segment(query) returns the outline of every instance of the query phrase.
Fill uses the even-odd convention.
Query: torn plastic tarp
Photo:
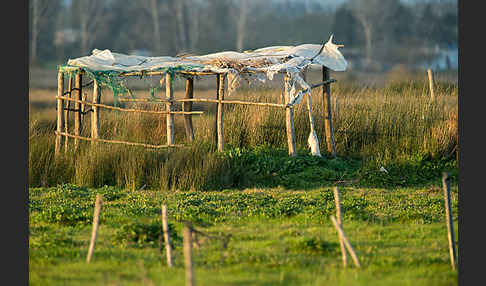
[[[272,80],[275,74],[285,72],[289,78],[289,105],[299,104],[304,95],[308,95],[309,103],[310,99],[311,86],[302,78],[302,71],[311,66],[324,66],[334,71],[346,71],[347,63],[338,48],[343,46],[332,43],[333,35],[329,39],[324,45],[312,44],[304,44],[296,46],[271,46],[241,53],[233,51],[227,51],[199,56],[190,55],[179,57],[164,56],[160,57],[148,57],[116,53],[109,50],[93,50],[92,55],[68,60],[67,66],[80,67],[88,71],[89,75],[100,73],[113,77],[122,73],[137,72],[163,71],[172,73],[179,71],[228,73],[228,94],[232,93],[237,87],[241,79],[265,81]],[[308,104],[311,131],[308,142],[314,155],[321,155],[318,149],[319,145],[313,124],[311,105]]]

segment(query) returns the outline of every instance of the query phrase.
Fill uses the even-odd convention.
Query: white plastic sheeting
[[[317,44],[304,44],[296,46],[272,46],[241,53],[233,51],[227,51],[198,56],[169,57],[171,56],[153,57],[126,55],[105,50],[93,50],[92,55],[68,60],[68,66],[80,67],[95,72],[105,71],[125,73],[130,72],[145,72],[175,69],[196,72],[229,73],[228,91],[229,95],[237,86],[242,77],[248,80],[258,80],[263,81],[267,79],[272,80],[276,73],[285,72],[289,77],[290,105],[299,104],[303,96],[307,95],[310,103],[310,86],[301,76],[301,71],[310,66],[325,66],[334,71],[345,71],[348,64],[338,49],[342,46],[332,43],[333,35],[324,46]],[[313,154],[320,156],[319,145],[313,124],[311,106],[308,104],[311,127],[308,143]]]

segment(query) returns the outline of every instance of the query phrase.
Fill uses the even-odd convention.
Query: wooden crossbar
[[[132,109],[122,108],[101,104],[97,103],[93,103],[88,101],[79,100],[70,98],[68,97],[58,96],[55,98],[81,103],[92,106],[100,107],[102,108],[115,110],[127,112],[138,112],[142,113],[161,114],[178,114],[182,115],[187,114],[202,114],[205,112],[199,111],[193,111],[189,112],[181,111],[170,111],[172,112],[164,111],[152,111],[148,110]]]
[[[251,102],[235,100],[219,100],[215,99],[195,98],[185,98],[183,99],[175,99],[171,101],[176,102],[203,102],[214,103],[233,104],[252,105],[272,107],[277,107],[284,108],[288,107],[285,104],[269,103]],[[133,102],[156,103],[167,103],[170,101],[163,99],[158,99],[154,100],[150,99],[130,99],[119,99],[120,102]]]
[[[181,147],[186,147],[188,146],[182,144],[162,145],[155,145],[142,143],[123,141],[116,140],[112,140],[97,138],[91,138],[82,136],[74,135],[65,132],[61,132],[55,131],[56,135],[69,137],[82,140],[91,141],[101,142],[108,143],[121,144],[137,146],[140,146],[152,148],[160,148]]]

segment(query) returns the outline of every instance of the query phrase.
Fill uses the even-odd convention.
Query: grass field
[[[31,285],[184,285],[184,275],[181,230],[181,220],[192,221],[198,229],[214,236],[232,234],[226,248],[221,240],[199,237],[199,245],[193,249],[196,285],[457,285],[457,273],[450,268],[443,201],[440,178],[443,171],[450,172],[452,185],[454,224],[457,231],[457,179],[458,173],[457,84],[445,81],[436,83],[436,101],[430,102],[427,83],[422,80],[400,80],[400,76],[391,74],[383,87],[361,86],[351,81],[338,81],[332,88],[334,124],[337,158],[329,158],[324,137],[321,90],[312,91],[313,109],[323,158],[312,156],[306,144],[310,129],[304,103],[295,108],[295,125],[298,157],[288,157],[283,110],[255,107],[225,105],[225,152],[216,152],[214,133],[215,105],[195,104],[194,109],[205,113],[194,117],[196,142],[191,147],[169,150],[153,150],[136,147],[100,144],[93,148],[85,141],[76,153],[71,149],[54,159],[55,89],[31,89],[29,96],[29,276]],[[118,113],[102,110],[101,138],[157,144],[166,143],[165,117]],[[359,257],[362,268],[342,267],[338,236],[329,218],[335,211],[332,186],[339,186],[341,191],[344,229]],[[168,268],[165,263],[165,251],[159,237],[161,230],[160,212],[162,202],[168,205],[175,252],[175,268]],[[99,236],[92,262],[88,265],[85,261],[90,237],[94,198],[100,192],[104,199]],[[245,88],[231,98],[279,103],[281,89]],[[185,143],[183,118],[175,117],[176,143]],[[214,89],[198,90],[196,81],[195,97],[214,98]],[[90,119],[86,116],[82,134],[89,135]],[[103,102],[112,100],[105,89]],[[181,97],[183,92],[179,89],[174,96]],[[162,106],[143,106],[159,110]],[[388,172],[379,171],[383,166]]]
[[[200,192],[129,191],[112,187],[93,189],[65,185],[51,188],[32,188],[30,192],[30,257],[29,270],[31,285],[184,285],[184,270],[180,220],[192,220],[200,230],[215,236],[231,234],[227,248],[223,248],[222,240],[198,236],[199,245],[193,249],[196,285],[457,285],[457,272],[450,270],[447,235],[441,188],[358,189],[341,187],[343,227],[359,257],[362,268],[358,269],[351,265],[344,269],[342,265],[338,236],[329,218],[335,211],[332,189],[319,187],[311,190],[287,190],[282,188],[231,190]],[[170,226],[173,231],[174,269],[166,266],[164,249],[159,240],[161,228],[160,212],[162,202],[168,205]],[[89,265],[85,262],[90,236],[94,196],[99,193],[104,197],[99,236],[92,261]],[[457,188],[453,187],[453,212],[457,222]]]

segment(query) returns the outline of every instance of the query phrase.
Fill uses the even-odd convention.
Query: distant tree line
[[[431,56],[436,48],[457,43],[457,2],[429,2],[406,5],[398,0],[348,0],[334,10],[315,3],[311,5],[306,1],[206,0],[87,0],[66,2],[61,0],[30,0],[29,17],[29,35],[30,39],[29,58],[32,65],[44,65],[48,63],[64,63],[67,59],[89,55],[93,49],[108,49],[121,53],[147,51],[154,56],[168,55],[173,56],[183,53],[201,54],[226,50],[242,51],[272,45],[295,45],[305,43],[321,43],[334,33],[334,41],[345,46],[342,50],[347,58],[355,59],[365,68],[370,68],[379,63],[415,62]]]

